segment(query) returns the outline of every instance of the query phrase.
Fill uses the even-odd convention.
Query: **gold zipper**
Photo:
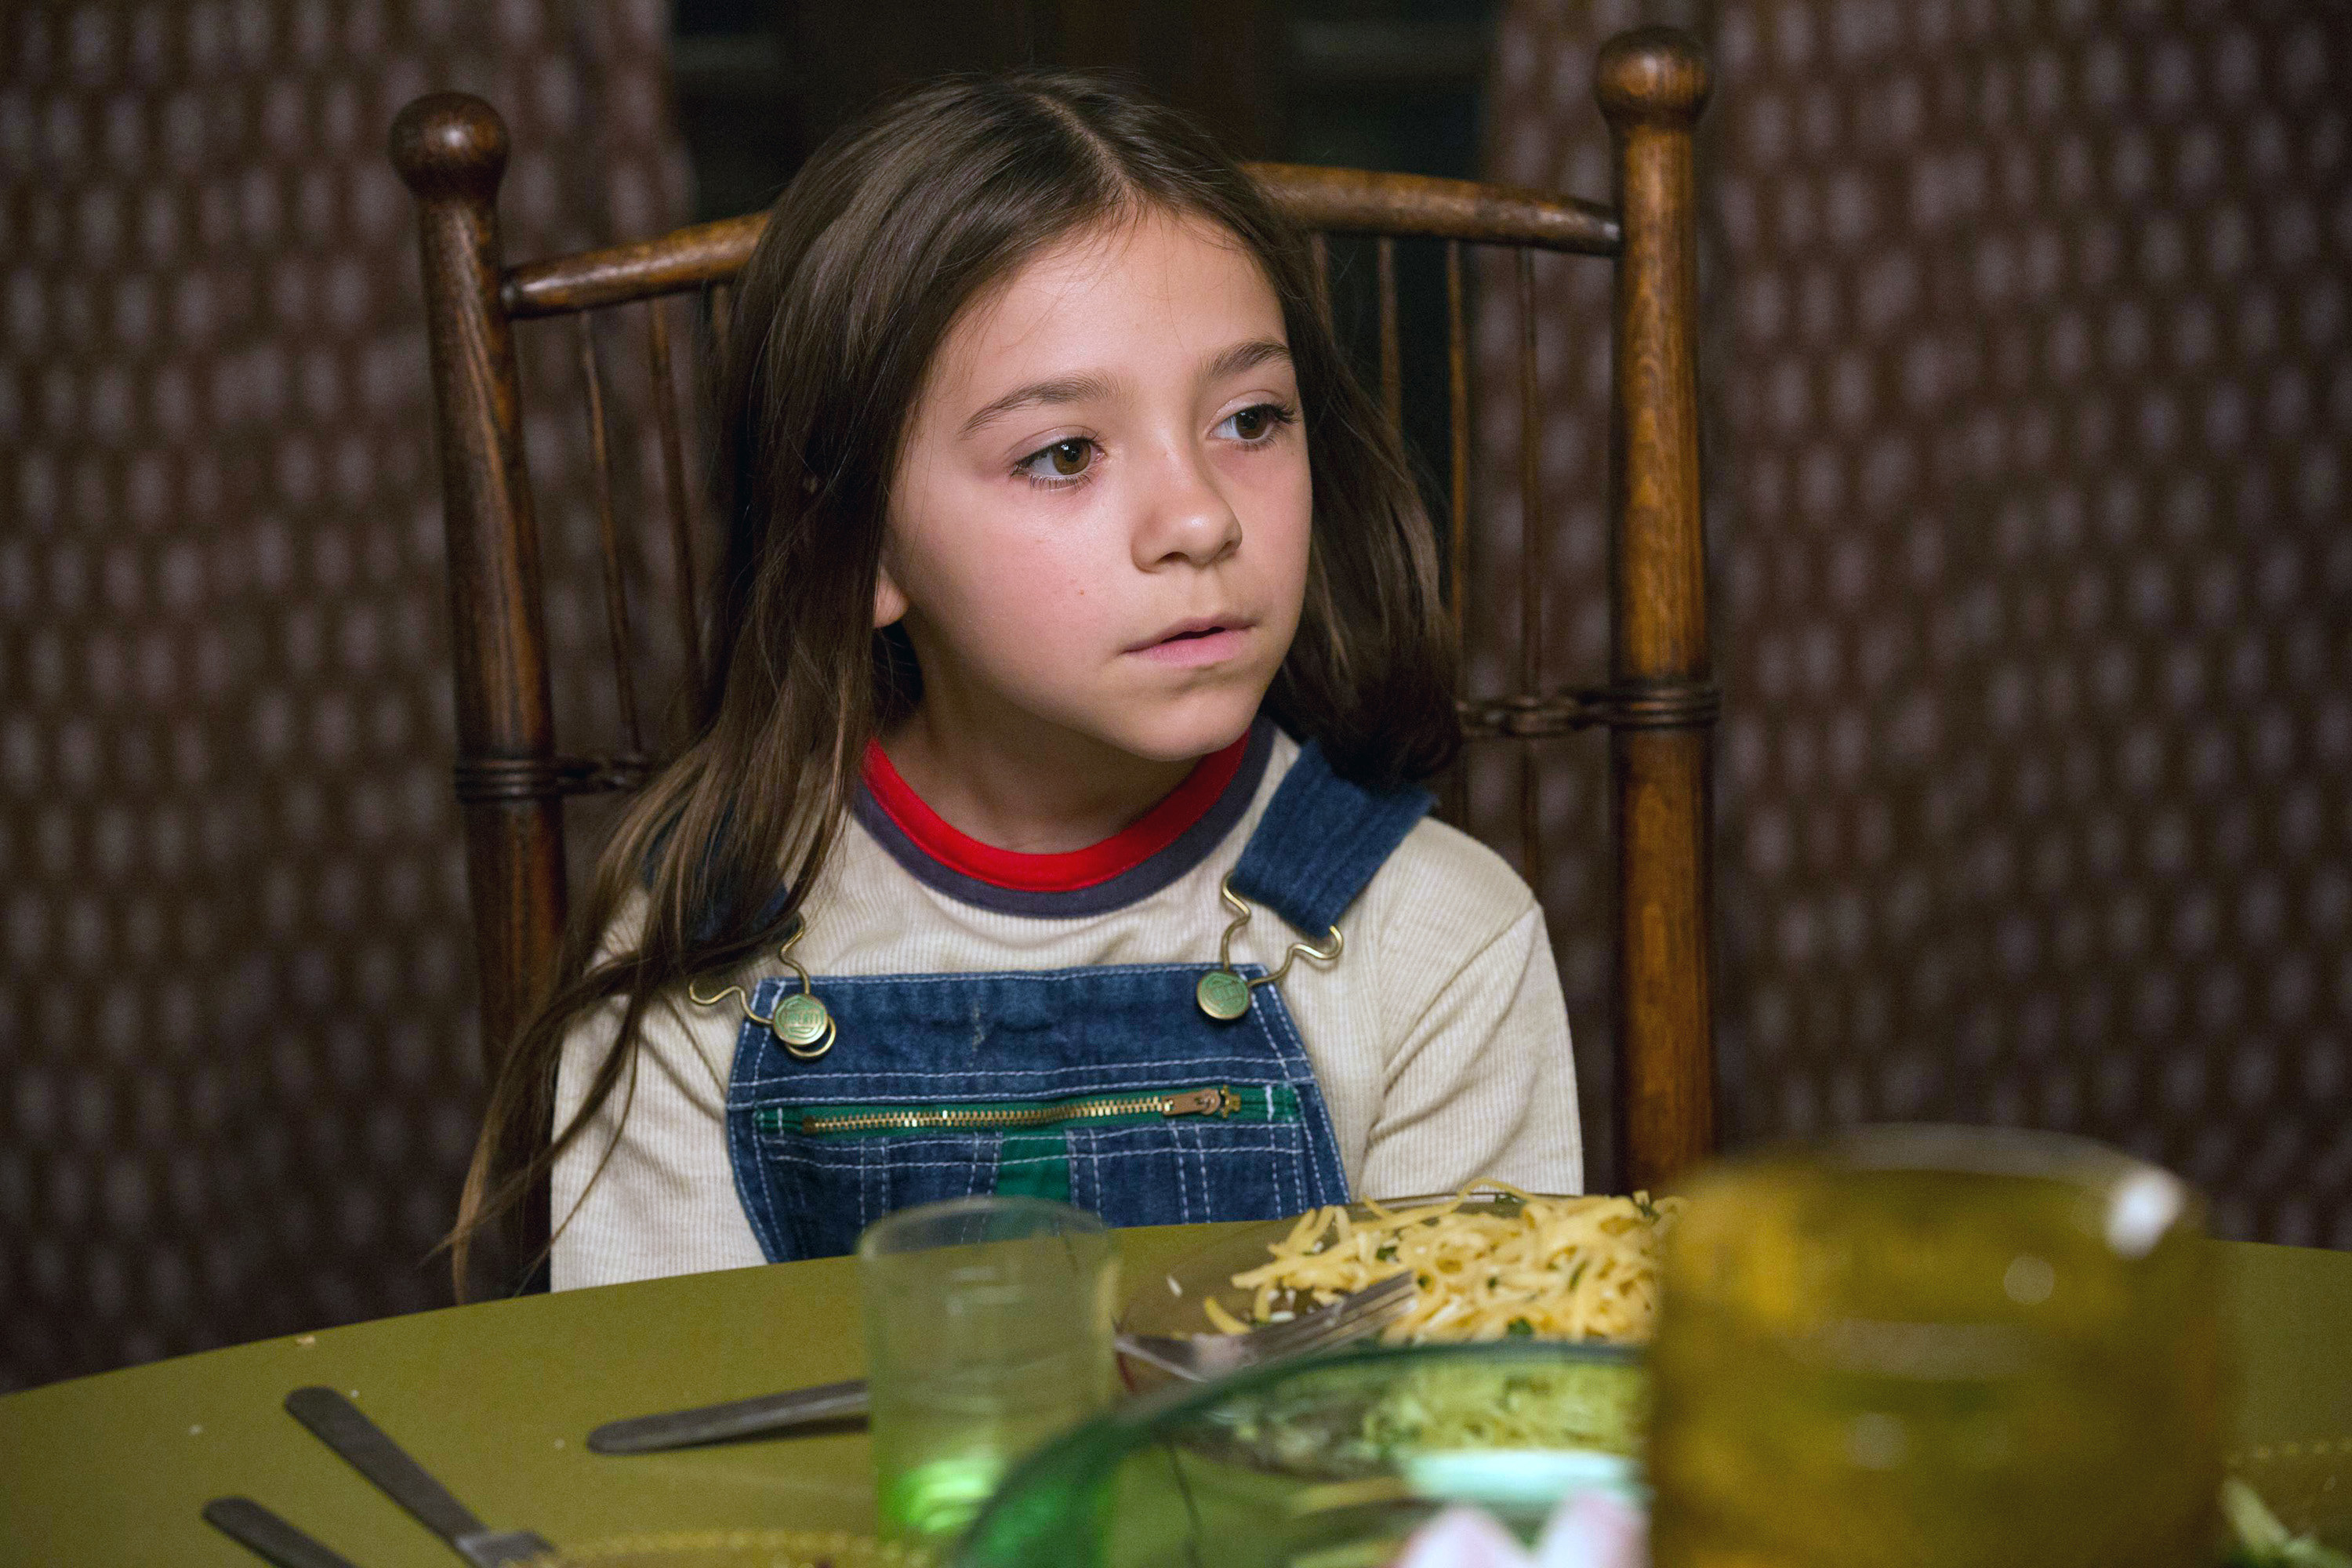
[[[1080,1119],[1155,1114],[1170,1117],[1211,1115],[1227,1118],[1241,1108],[1240,1097],[1229,1088],[1216,1087],[1185,1091],[1081,1100],[1055,1105],[996,1109],[965,1108],[912,1108],[837,1115],[811,1114],[803,1121],[803,1131],[807,1133],[889,1130],[1022,1128]]]

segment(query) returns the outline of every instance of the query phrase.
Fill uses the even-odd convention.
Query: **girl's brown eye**
[[[1262,407],[1252,407],[1238,412],[1234,417],[1236,434],[1244,440],[1255,440],[1264,435],[1269,424],[1268,411]]]
[[[1087,468],[1090,445],[1087,441],[1073,439],[1057,443],[1048,448],[1048,457],[1055,472],[1061,477],[1075,477]]]

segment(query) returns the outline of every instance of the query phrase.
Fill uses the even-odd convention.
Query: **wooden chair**
[[[1540,626],[1544,582],[1531,251],[1538,248],[1615,258],[1612,519],[1612,679],[1596,689],[1548,687],[1536,639],[1522,637],[1516,691],[1462,702],[1468,736],[1519,748],[1521,834],[1532,856],[1538,828],[1534,742],[1596,724],[1610,729],[1616,858],[1622,1183],[1653,1187],[1712,1150],[1715,1137],[1710,985],[1710,743],[1717,710],[1706,618],[1695,363],[1692,129],[1708,88],[1697,47],[1681,33],[1654,28],[1614,38],[1599,56],[1595,89],[1618,146],[1618,205],[1612,208],[1513,188],[1390,174],[1264,164],[1251,171],[1322,243],[1321,235],[1377,236],[1382,391],[1392,419],[1401,398],[1394,247],[1399,237],[1444,242],[1448,322],[1452,581],[1458,622],[1465,580],[1470,447],[1464,298],[1465,246],[1511,247],[1525,333],[1520,347],[1521,468],[1528,543],[1518,573],[1521,626]],[[509,148],[503,123],[478,98],[444,93],[411,102],[393,127],[391,156],[417,201],[446,508],[458,732],[457,794],[464,806],[486,1046],[494,1058],[550,984],[566,907],[562,804],[566,795],[636,787],[655,764],[644,755],[584,759],[559,752],[553,727],[537,528],[524,459],[513,322],[597,311],[705,289],[718,315],[765,223],[761,214],[691,227],[649,241],[509,267],[501,255],[495,202]],[[646,310],[646,331],[689,658],[697,627],[677,405],[662,311]],[[593,353],[585,353],[609,603],[625,698],[633,710],[602,405]]]

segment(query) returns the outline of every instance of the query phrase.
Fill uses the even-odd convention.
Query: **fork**
[[[1237,1335],[1163,1336],[1120,1333],[1115,1338],[1118,1350],[1185,1380],[1202,1381],[1268,1361],[1305,1354],[1341,1344],[1374,1332],[1405,1310],[1413,1299],[1414,1276],[1408,1271],[1391,1275],[1316,1310],[1282,1322],[1266,1324]]]
[[[1237,1335],[1160,1336],[1119,1332],[1114,1341],[1119,1352],[1184,1380],[1202,1381],[1257,1364],[1331,1349],[1377,1331],[1411,1305],[1414,1279],[1408,1271],[1389,1277],[1312,1311]],[[864,1415],[868,1408],[866,1384],[861,1379],[622,1420],[598,1426],[588,1436],[589,1449],[604,1454],[645,1453],[761,1435]]]

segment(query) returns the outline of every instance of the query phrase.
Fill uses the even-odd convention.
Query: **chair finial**
[[[1706,57],[1696,40],[1680,29],[1660,26],[1638,29],[1613,37],[1603,45],[1596,61],[1595,91],[1605,117],[1612,122],[1641,121],[1687,124],[1696,119],[1709,92],[1710,75]]]
[[[470,94],[446,91],[415,99],[403,109],[394,121],[389,139],[389,155],[404,182],[419,199],[457,197],[485,205],[492,203],[509,156],[509,133],[500,117],[488,102]]]

